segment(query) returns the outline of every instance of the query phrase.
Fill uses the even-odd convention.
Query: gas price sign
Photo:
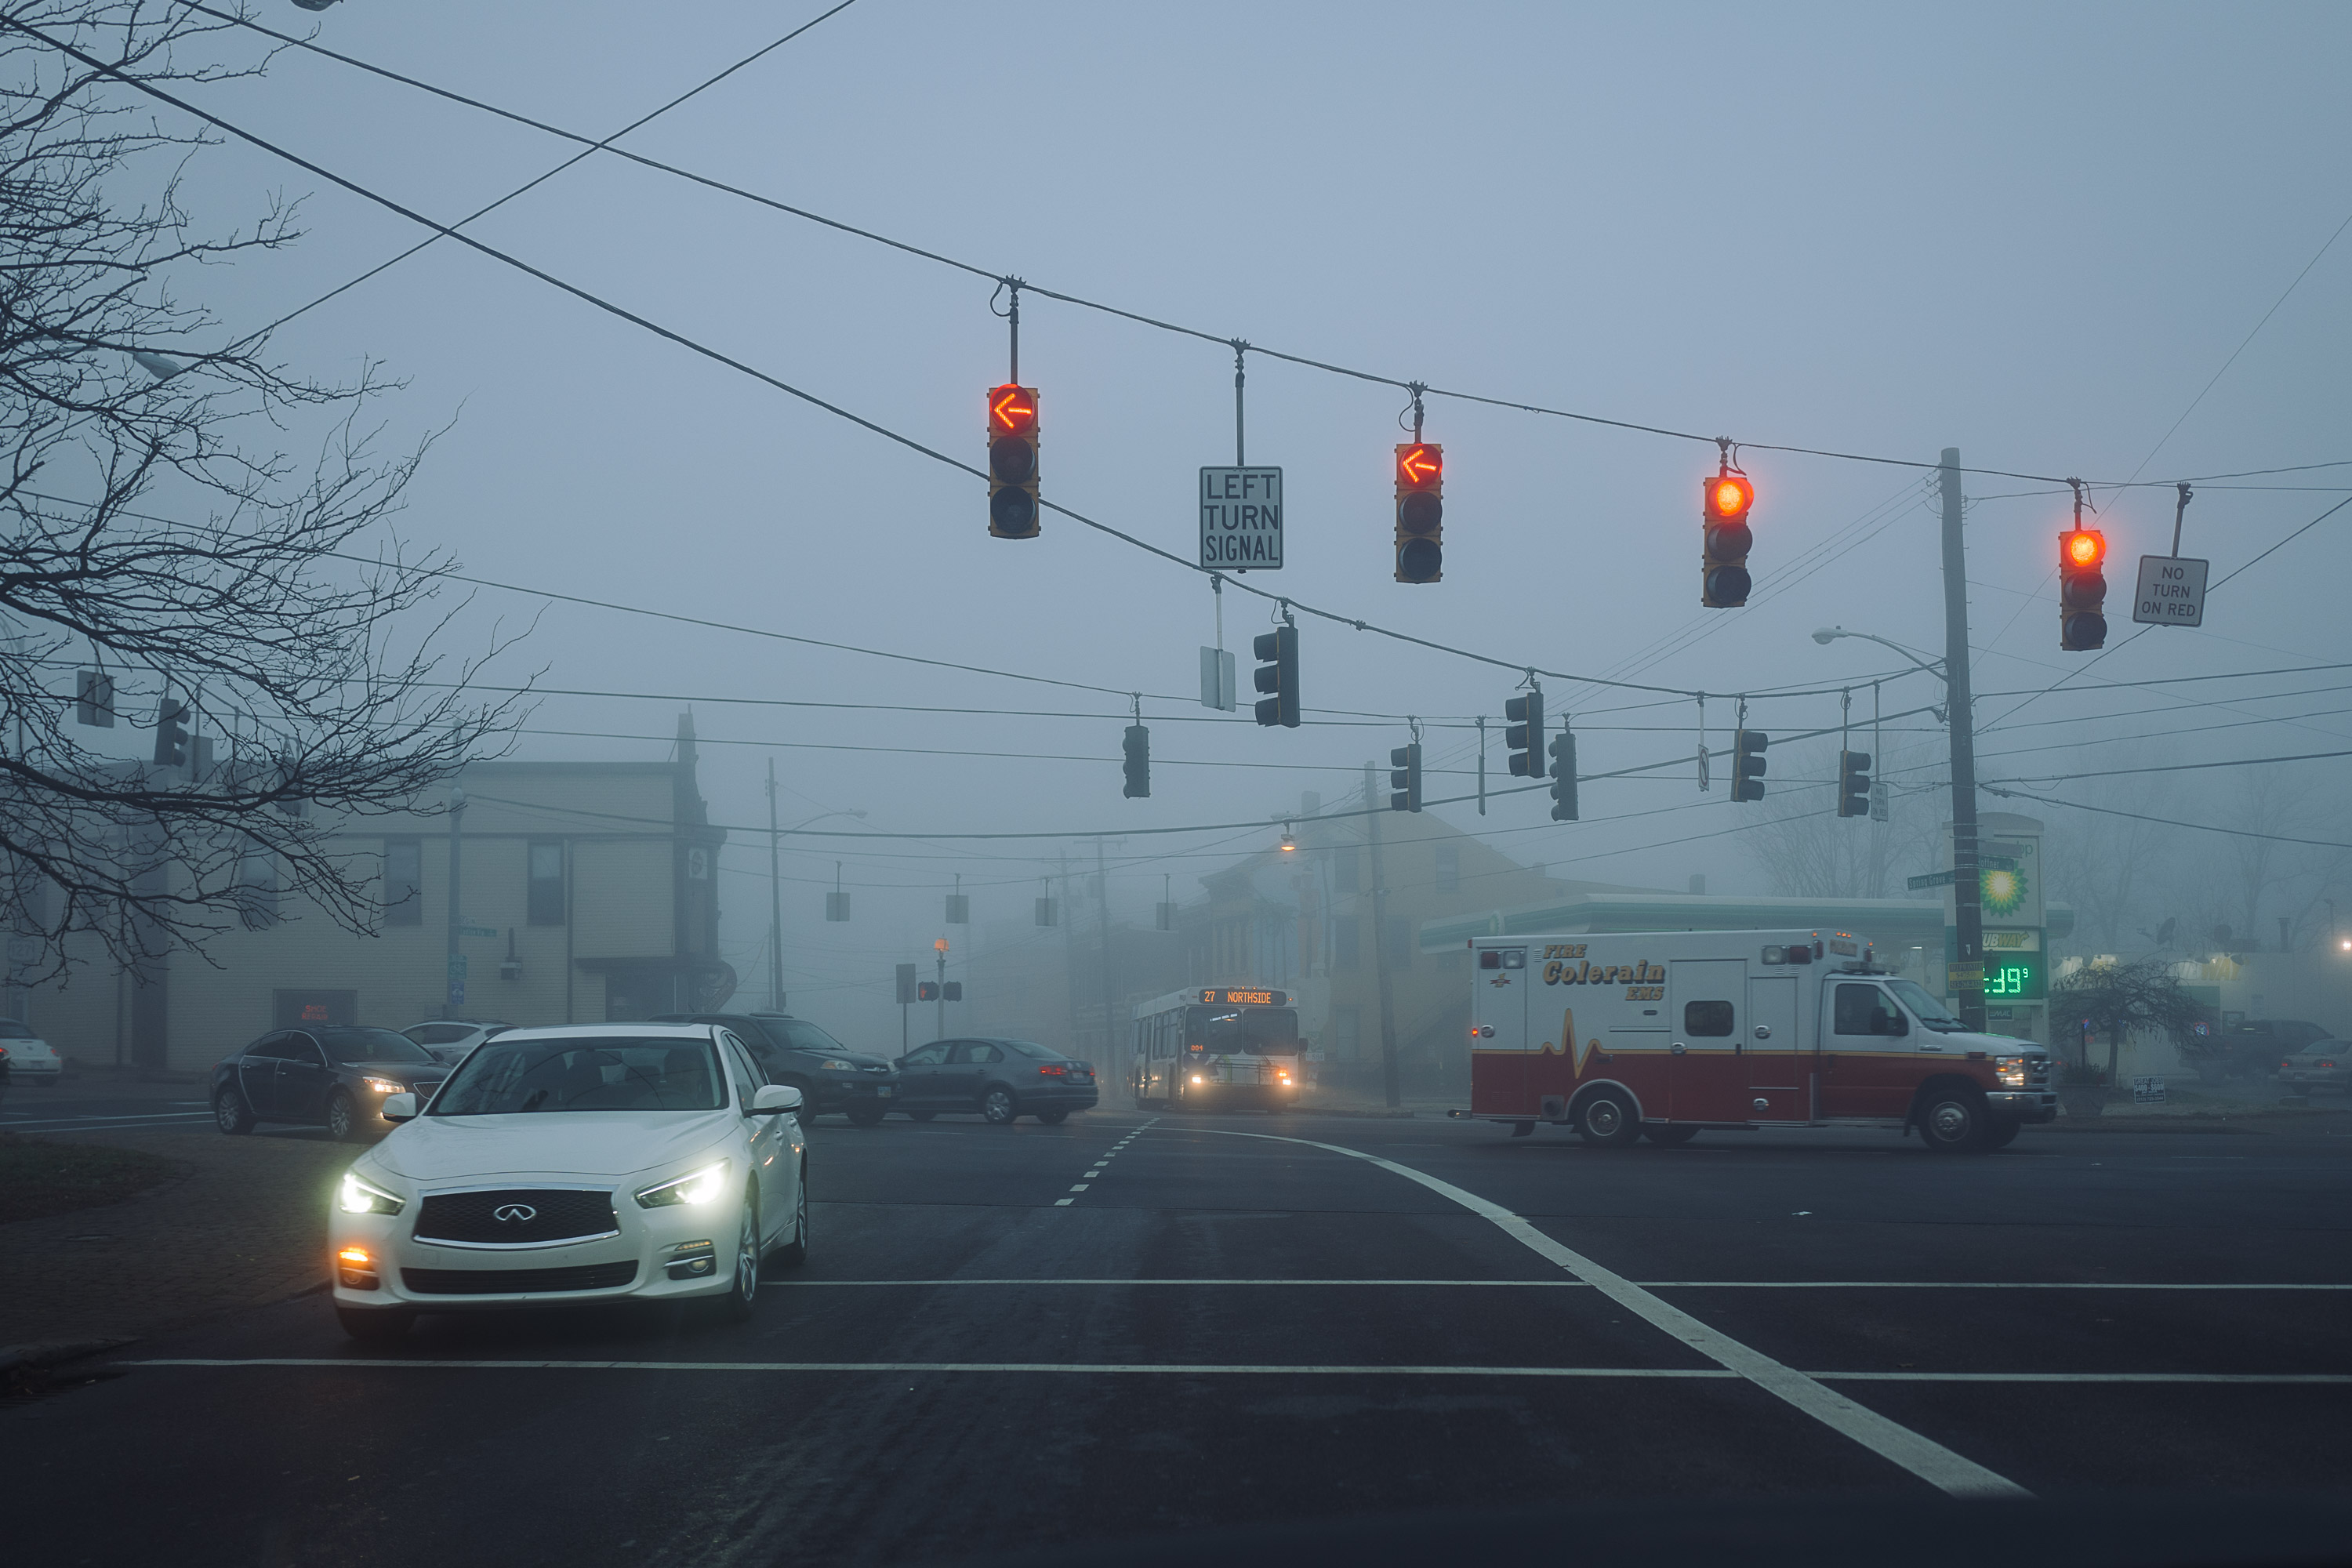
[[[1987,952],[1983,963],[1983,994],[1988,1001],[2041,1000],[2047,997],[2046,972],[2041,953],[2000,953]]]

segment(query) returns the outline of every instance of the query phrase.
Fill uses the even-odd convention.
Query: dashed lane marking
[[[1486,1219],[1544,1258],[1591,1284],[1622,1306],[1697,1352],[1948,1494],[1959,1497],[2031,1497],[2026,1488],[1826,1386],[1821,1380],[1790,1367],[1714,1329],[1681,1309],[1549,1237],[1519,1215],[1475,1194],[1405,1165],[1346,1146],[1281,1135],[1197,1129],[1201,1132],[1286,1142],[1316,1148],[1373,1164],[1445,1197]]]
[[[1582,1367],[1450,1364],[1109,1363],[899,1362],[721,1362],[416,1358],[152,1358],[115,1363],[129,1367],[234,1370],[253,1369],[594,1371],[889,1373],[1030,1373],[1161,1375],[1441,1377],[1567,1380],[1580,1379],[1736,1380],[1748,1375],[1729,1368]],[[1985,1373],[1820,1371],[1793,1375],[1827,1382],[2126,1384],[2190,1384],[2352,1385],[2352,1373]]]

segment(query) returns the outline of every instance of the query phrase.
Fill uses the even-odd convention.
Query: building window
[[[266,846],[248,842],[240,851],[236,868],[235,900],[244,924],[249,929],[262,929],[277,923],[278,917],[278,878],[276,856]]]
[[[418,926],[423,923],[422,875],[422,841],[415,837],[389,837],[384,840],[382,899],[383,923],[387,926]]]
[[[1338,847],[1330,850],[1334,894],[1354,894],[1360,891],[1359,861],[1357,851],[1351,847]]]
[[[1332,936],[1333,971],[1337,973],[1355,973],[1360,966],[1360,917],[1344,915],[1331,921]]]
[[[1460,878],[1460,853],[1458,846],[1442,845],[1435,849],[1435,891],[1444,894],[1458,893]]]
[[[562,841],[538,840],[528,844],[528,923],[534,926],[561,926],[566,922],[565,879],[565,847]]]

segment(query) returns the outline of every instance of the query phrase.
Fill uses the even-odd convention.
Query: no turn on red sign
[[[2199,558],[2141,556],[2132,618],[2137,623],[2195,627],[2200,626],[2210,562]]]

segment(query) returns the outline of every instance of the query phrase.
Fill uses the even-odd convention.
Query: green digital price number
[[[2046,996],[2046,984],[2039,955],[2016,955],[1987,953],[1984,963],[1983,995],[1989,1000],[2040,999]]]

